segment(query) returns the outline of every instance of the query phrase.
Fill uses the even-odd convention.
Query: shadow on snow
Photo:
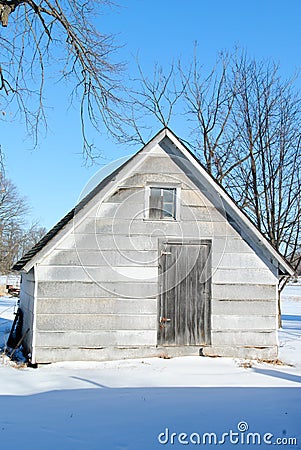
[[[230,430],[237,432],[238,423],[243,421],[248,424],[249,432],[271,433],[276,437],[296,437],[301,443],[300,426],[300,418],[301,392],[300,388],[253,388],[244,387],[174,388],[109,388],[88,379],[76,377],[76,379],[98,387],[79,389],[50,391],[33,395],[1,396],[0,425],[1,444],[3,448],[13,449],[18,448],[36,450],[60,449],[69,450],[126,450],[158,449],[164,446],[158,442],[158,435],[168,429],[169,433],[215,433],[219,436]],[[164,448],[183,448],[183,445],[176,442],[172,446],[169,441]],[[233,444],[226,442],[222,448],[233,448]],[[288,444],[285,448],[299,448]]]

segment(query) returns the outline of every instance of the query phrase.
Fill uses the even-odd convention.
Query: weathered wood
[[[160,272],[161,282],[160,284],[162,291],[160,291],[160,312],[158,332],[158,342],[163,345],[168,343],[175,344],[175,322],[176,318],[175,311],[176,283],[176,260],[177,256],[176,251],[171,252],[171,246],[166,246],[161,250],[160,267]],[[170,300],[168,303],[168,294]]]
[[[164,318],[158,333],[158,337],[160,345],[204,345],[210,343],[210,302],[211,298],[210,283],[210,275],[211,265],[209,255],[210,247],[208,244],[204,245],[195,245],[185,243],[181,244],[168,244],[162,253],[161,262],[161,270],[160,274],[162,290],[160,297],[161,309],[160,315]]]
[[[211,341],[211,332],[212,302],[212,242],[203,246],[203,253],[204,251],[203,260],[205,263],[200,279],[202,284],[202,289],[201,294],[203,298],[203,312],[201,317],[204,322],[203,330],[204,332],[204,340],[206,343],[206,345],[210,345]]]

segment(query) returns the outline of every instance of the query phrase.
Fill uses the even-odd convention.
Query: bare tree
[[[14,264],[18,260],[43,238],[47,231],[46,228],[41,226],[38,221],[34,221],[29,227],[24,228],[21,232],[20,238],[14,255]]]
[[[296,276],[301,277],[301,251],[299,250],[296,252],[294,264],[296,269]]]
[[[199,64],[195,52],[193,62],[188,68],[184,68],[180,60],[177,64],[172,63],[166,71],[156,63],[152,77],[145,75],[139,61],[137,65],[139,76],[134,80],[134,86],[131,88],[129,102],[131,106],[131,112],[126,121],[128,132],[123,134],[123,139],[127,142],[145,144],[154,132],[155,127],[169,126],[179,117],[188,124],[191,135],[182,136],[182,140],[188,140],[193,149],[212,175],[220,182],[237,165],[242,162],[232,157],[231,148],[236,137],[236,131],[228,125],[230,119],[235,98],[235,88],[230,77],[230,56],[226,53],[221,53],[214,66],[211,70],[207,71]]]
[[[15,185],[9,180],[1,176],[0,209],[0,273],[7,273],[9,271],[17,253],[18,253],[18,248],[23,228],[25,225],[25,217],[28,212],[28,205],[25,199],[20,196]]]
[[[24,223],[24,218],[28,212],[29,208],[26,199],[20,195],[16,187],[12,182],[12,181],[6,178],[2,178],[1,182],[0,205],[0,222],[3,228],[4,227],[11,222],[19,223],[17,224],[23,227]]]
[[[165,71],[160,65],[156,64],[151,75],[146,75],[138,60],[137,62],[138,76],[129,82],[129,87],[127,91],[127,98],[126,107],[123,114],[123,132],[119,139],[120,142],[125,142],[131,144],[140,144],[144,145],[149,140],[155,129],[158,130],[158,127],[163,127],[170,126],[171,121],[179,114],[179,105],[183,97],[184,91],[184,83],[181,83],[180,75],[180,69],[178,64],[172,63]]]
[[[206,72],[195,56],[191,67],[185,69],[180,64],[171,66],[169,72],[164,72],[156,65],[153,80],[144,75],[140,65],[136,88],[132,90],[133,99],[132,118],[128,122],[139,141],[146,142],[141,133],[144,118],[150,116],[153,120],[151,124],[169,125],[180,110],[191,134],[182,137],[191,143],[193,149],[212,175],[222,184],[270,242],[279,251],[295,266],[300,263],[297,257],[301,242],[301,195],[300,191],[301,171],[301,97],[294,87],[294,78],[285,81],[280,77],[278,65],[270,62],[252,60],[243,52],[236,50],[232,53],[221,53],[213,68]]]
[[[87,1],[75,0],[59,1],[41,0],[37,2],[32,0],[0,0],[0,23],[3,27],[0,38],[0,109],[4,115],[11,108],[25,119],[28,130],[37,142],[39,128],[47,125],[44,101],[47,73],[51,74],[61,81],[68,81],[71,88],[71,99],[75,97],[79,100],[81,122],[85,156],[93,157],[93,149],[86,132],[87,120],[98,130],[108,130],[115,135],[119,133],[120,127],[118,108],[121,101],[119,94],[120,84],[118,78],[122,65],[113,62],[112,53],[115,49],[112,36],[100,33],[96,27],[96,18],[103,12],[104,6],[112,5],[110,0],[99,0]]]
[[[213,68],[209,72],[199,63],[195,52],[193,64],[188,72],[184,70],[180,66],[180,71],[184,94],[186,113],[192,125],[192,142],[193,148],[210,173],[220,182],[238,165],[243,161],[232,157],[231,149],[237,136],[237,131],[228,127],[232,112],[236,94],[235,78],[229,80],[230,56],[226,53],[221,53],[218,58]]]
[[[14,263],[27,251],[40,240],[42,236],[46,233],[46,229],[42,227],[36,222],[29,226],[27,224],[27,216],[29,212],[29,208],[27,200],[20,195],[16,187],[11,180],[7,179],[1,170],[0,175],[1,186],[0,199],[0,273],[4,274],[9,273]]]
[[[276,249],[286,256],[289,261],[293,262],[301,241],[301,200],[300,189],[301,167],[301,99],[293,88],[293,80],[283,81],[280,76],[278,66],[272,63],[258,62],[244,58],[235,62],[233,69],[236,81],[236,94],[231,121],[231,126],[235,128],[237,136],[232,146],[231,152],[237,160],[242,157],[243,163],[235,167],[224,182],[234,197]]]

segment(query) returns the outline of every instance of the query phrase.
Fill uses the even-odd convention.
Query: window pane
[[[159,188],[150,188],[151,196],[151,198],[157,198],[161,196],[161,189]]]
[[[163,190],[163,217],[170,218],[176,218],[176,213],[175,215],[176,207],[176,189],[174,188],[167,188]]]
[[[163,217],[165,217],[174,218],[174,207],[173,203],[165,203],[164,201],[163,206]]]
[[[175,189],[163,189],[163,194],[164,202],[172,203],[174,200]]]
[[[149,217],[154,219],[158,219],[162,218],[163,197],[161,195],[161,189],[159,188],[151,188],[150,190],[149,211]]]
[[[149,210],[149,218],[154,219],[162,219],[167,218],[165,219],[171,218],[176,219],[176,188],[170,188],[150,187]]]

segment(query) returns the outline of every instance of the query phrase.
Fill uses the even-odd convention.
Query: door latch
[[[172,320],[170,318],[162,317],[160,317],[160,323],[164,323],[169,322]]]
[[[159,319],[160,325],[160,329],[161,329],[165,328],[167,323],[171,321],[171,319],[169,318],[164,317],[160,317],[160,321]]]

